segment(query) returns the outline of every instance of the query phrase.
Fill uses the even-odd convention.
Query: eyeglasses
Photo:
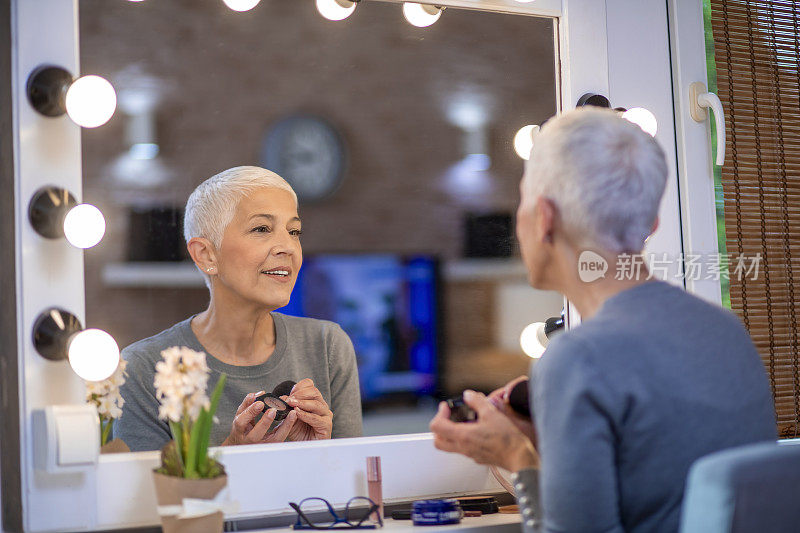
[[[297,512],[297,520],[293,527],[295,529],[313,529],[317,530],[342,529],[373,529],[384,526],[379,511],[379,506],[367,497],[357,496],[348,501],[344,510],[344,517],[337,514],[332,505],[325,499],[316,497],[306,498],[299,503],[289,502],[289,505]],[[377,523],[365,523],[374,514],[377,518]],[[320,502],[324,506],[320,511]],[[310,518],[311,513],[315,518]]]

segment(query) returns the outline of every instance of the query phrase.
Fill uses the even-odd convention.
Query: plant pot
[[[127,453],[131,451],[125,442],[118,438],[116,438],[100,447],[100,454],[123,453]]]
[[[227,485],[227,474],[210,479],[188,479],[165,475],[153,471],[153,477],[158,505],[161,506],[182,505],[184,498],[211,500]],[[180,518],[176,515],[161,515],[161,521],[163,533],[221,533],[223,529],[223,514],[220,510],[210,514],[189,518]]]

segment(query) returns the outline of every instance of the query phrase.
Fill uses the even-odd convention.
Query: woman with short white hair
[[[580,313],[582,324],[555,337],[532,369],[528,386],[532,418],[520,416],[511,407],[511,392],[520,378],[487,396],[466,390],[463,401],[477,412],[477,420],[469,424],[454,423],[444,402],[431,424],[436,447],[512,471],[525,533],[576,532],[634,533],[677,532],[687,472],[694,461],[705,454],[733,446],[777,439],[774,408],[765,369],[746,331],[735,314],[693,296],[679,286],[651,278],[643,254],[646,239],[656,227],[660,201],[667,182],[668,170],[665,154],[655,139],[612,111],[587,108],[567,112],[542,127],[521,184],[521,199],[517,214],[517,236],[531,286],[563,293]],[[584,253],[606,268],[583,276]],[[642,260],[641,267],[622,271],[634,260]]]
[[[288,303],[302,263],[301,226],[296,195],[288,183],[277,174],[259,167],[243,166],[229,169],[202,182],[189,197],[185,211],[184,234],[192,260],[203,275],[210,292],[209,308],[154,336],[132,344],[121,353],[128,362],[128,379],[121,391],[125,402],[122,416],[113,431],[134,451],[159,449],[172,438],[167,422],[159,419],[154,383],[155,365],[161,358],[161,351],[171,346],[184,346],[205,353],[211,373],[210,389],[224,372],[228,377],[217,412],[218,421],[211,430],[211,446],[360,436],[362,432],[361,406],[356,359],[353,346],[345,332],[334,322],[288,316],[274,312]],[[277,411],[256,398],[284,381],[297,382],[288,394],[281,397],[293,408],[279,424],[275,422]]]

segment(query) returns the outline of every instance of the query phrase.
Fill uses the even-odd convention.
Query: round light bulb
[[[539,131],[540,127],[537,125],[526,125],[517,132],[514,138],[514,147],[516,152],[519,157],[527,161],[530,157],[531,151],[533,147],[533,140],[535,136]]]
[[[544,330],[545,324],[542,322],[536,322],[530,324],[524,328],[520,336],[520,344],[524,353],[530,357],[536,359],[540,358],[546,349],[547,339]]]
[[[68,356],[71,367],[79,377],[87,381],[101,381],[109,377],[116,371],[120,358],[119,348],[113,337],[106,332],[98,329],[86,329],[75,335],[70,342],[68,350]]]
[[[67,214],[64,220],[64,233],[67,240],[74,246],[80,248],[91,248],[100,242],[104,235],[106,227],[104,216],[98,208],[90,204],[79,204],[70,210]]]
[[[435,23],[440,18],[442,10],[433,6],[423,5],[419,3],[409,2],[403,4],[403,12],[406,20],[411,24],[418,27],[427,27]]]
[[[260,0],[223,0],[226,5],[231,9],[235,11],[240,12],[248,11],[252,9],[258,4],[259,4]]]
[[[657,132],[657,120],[654,114],[645,108],[638,107],[627,110],[623,113],[622,117],[639,126],[644,131],[654,137]]]
[[[316,5],[317,9],[322,16],[329,20],[336,21],[344,20],[354,12],[356,7],[355,2],[351,2],[348,0],[316,0]]]
[[[114,88],[108,81],[101,77],[93,75],[81,77],[72,83],[66,94],[66,109],[69,116],[77,125],[87,128],[94,128],[105,124],[114,114],[116,107],[116,94]]]

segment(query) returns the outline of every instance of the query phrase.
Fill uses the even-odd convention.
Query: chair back
[[[713,453],[699,459],[692,465],[688,475],[681,516],[681,533],[800,533],[800,444],[782,444],[767,442],[733,448]]]

